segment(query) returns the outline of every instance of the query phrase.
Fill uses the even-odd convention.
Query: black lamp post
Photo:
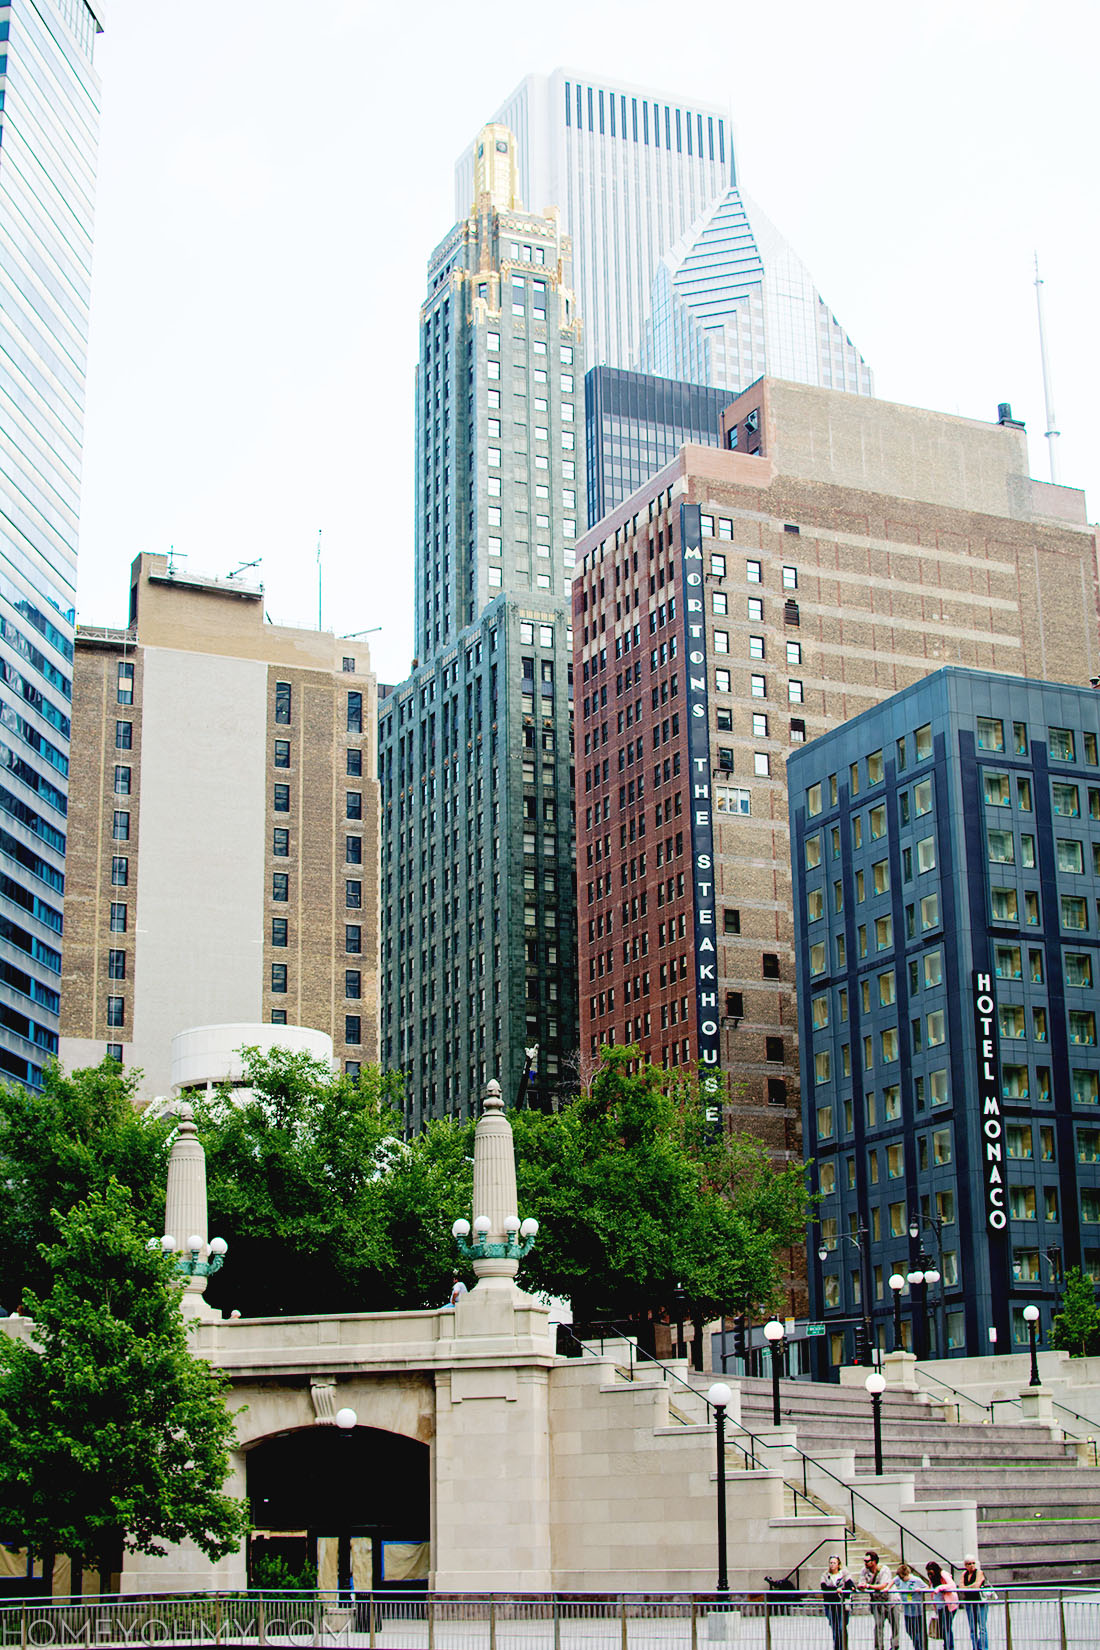
[[[1041,1385],[1037,1361],[1037,1340],[1038,1322],[1040,1314],[1037,1306],[1030,1304],[1023,1309],[1023,1316],[1028,1326],[1030,1354],[1030,1370],[1029,1387],[1037,1387]]]
[[[676,1317],[676,1358],[683,1359],[686,1355],[686,1347],[684,1337],[684,1309],[687,1298],[681,1282],[677,1282],[673,1295],[673,1300]]]
[[[886,1384],[885,1378],[877,1371],[867,1377],[864,1384],[871,1398],[873,1423],[875,1472],[876,1476],[881,1476],[883,1471],[881,1420],[881,1411],[882,1397]]]
[[[728,1593],[729,1589],[727,1562],[726,1487],[725,1439],[724,1433],[726,1409],[731,1397],[731,1388],[724,1383],[715,1383],[708,1389],[707,1400],[714,1407],[715,1419],[717,1456],[717,1518],[718,1564],[717,1592]]]
[[[893,1330],[894,1352],[904,1351],[902,1326],[901,1305],[901,1294],[905,1287],[906,1279],[901,1273],[893,1273],[888,1280],[893,1300]]]
[[[769,1343],[772,1369],[773,1426],[781,1426],[780,1374],[784,1333],[783,1325],[777,1320],[773,1319],[764,1325],[763,1333]]]

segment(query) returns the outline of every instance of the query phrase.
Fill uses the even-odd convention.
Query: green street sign
[[[806,1333],[807,1337],[823,1336],[826,1331],[826,1326],[824,1322],[808,1322],[806,1326]]]

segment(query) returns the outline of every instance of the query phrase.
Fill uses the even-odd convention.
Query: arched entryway
[[[344,1432],[333,1426],[316,1426],[268,1438],[246,1451],[247,1491],[253,1526],[249,1557],[249,1581],[253,1586],[283,1569],[289,1578],[314,1569],[318,1587],[347,1591],[350,1578],[355,1590],[426,1586],[429,1566],[430,1500],[430,1453],[427,1445],[405,1436],[363,1426]]]

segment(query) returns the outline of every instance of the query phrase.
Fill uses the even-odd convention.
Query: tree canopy
[[[188,1350],[175,1261],[148,1245],[149,1227],[138,1218],[127,1190],[111,1180],[59,1218],[55,1242],[43,1246],[41,1258],[50,1280],[44,1293],[27,1292],[35,1342],[0,1337],[0,1528],[19,1537],[51,1567],[56,1550],[103,1575],[116,1568],[122,1549],[161,1554],[167,1544],[190,1538],[213,1560],[237,1548],[247,1528],[246,1506],[223,1493],[235,1427],[224,1400],[229,1383]]]
[[[1055,1349],[1068,1351],[1073,1356],[1086,1356],[1100,1353],[1100,1309],[1097,1305],[1094,1282],[1080,1268],[1074,1267],[1067,1270],[1060,1312],[1053,1317],[1051,1343]]]
[[[53,1061],[45,1066],[41,1093],[8,1084],[0,1086],[0,1181],[6,1192],[0,1203],[0,1305],[13,1310],[24,1290],[40,1291],[49,1285],[49,1272],[41,1248],[56,1241],[58,1219],[94,1191],[103,1191],[113,1178],[130,1188],[136,1213],[163,1230],[167,1145],[173,1120],[147,1120],[134,1107],[137,1074],[125,1072],[114,1059],[107,1059],[98,1066],[65,1074]]]

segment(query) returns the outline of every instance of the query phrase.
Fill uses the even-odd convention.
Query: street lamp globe
[[[769,1342],[774,1344],[783,1338],[785,1332],[782,1324],[777,1320],[773,1319],[764,1325],[763,1329],[763,1333],[765,1337]]]
[[[707,1400],[714,1407],[720,1406],[725,1407],[729,1405],[732,1395],[730,1387],[726,1384],[721,1382],[716,1382],[708,1389]]]
[[[335,1423],[342,1431],[349,1431],[357,1425],[357,1414],[355,1410],[349,1407],[344,1407],[337,1411],[335,1417]]]
[[[468,1237],[471,1229],[468,1221],[462,1218],[458,1218],[452,1225],[452,1236],[456,1238],[463,1238]]]
[[[941,1274],[937,1269],[931,1268],[922,1274],[925,1284],[931,1286],[939,1282]]]
[[[209,1247],[210,1253],[217,1257],[224,1257],[228,1249],[228,1244],[226,1240],[220,1237],[215,1237],[210,1240]]]
[[[906,1278],[899,1273],[895,1273],[890,1276],[888,1282],[890,1289],[896,1293],[904,1289],[906,1284]]]
[[[518,1216],[514,1214],[505,1217],[503,1224],[505,1232],[512,1238],[520,1230],[520,1221]]]
[[[1034,1304],[1030,1304],[1023,1309],[1023,1316],[1026,1322],[1030,1324],[1038,1321],[1040,1314],[1039,1309]]]
[[[521,1237],[526,1238],[532,1238],[536,1236],[540,1228],[538,1220],[532,1217],[524,1219],[519,1229]]]
[[[165,1254],[171,1254],[178,1248],[177,1240],[169,1234],[165,1234],[160,1240],[160,1247]]]
[[[910,1285],[918,1285],[924,1281],[924,1272],[921,1270],[913,1270],[905,1274]]]
[[[817,1252],[819,1260],[823,1262],[828,1258],[829,1250],[825,1243],[821,1243],[818,1248]]]
[[[203,1245],[203,1238],[198,1234],[193,1234],[187,1238],[187,1249],[194,1254],[197,1254],[201,1249]]]
[[[484,1237],[491,1230],[491,1218],[485,1215],[480,1215],[475,1218],[473,1225],[474,1232],[479,1236]]]
[[[865,1379],[864,1385],[867,1391],[872,1397],[879,1396],[884,1392],[886,1385],[886,1380],[880,1373],[874,1372]]]

